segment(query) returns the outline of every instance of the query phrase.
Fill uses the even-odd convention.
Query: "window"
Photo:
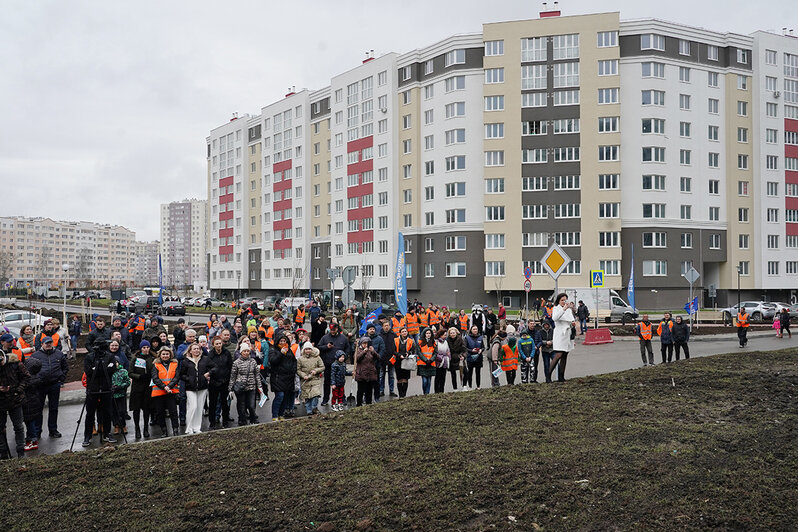
[[[713,45],[707,45],[707,59],[713,61],[718,61],[718,47]]]
[[[688,249],[692,248],[693,237],[692,233],[681,233],[680,240],[680,244],[682,249]]]
[[[680,177],[680,192],[683,192],[687,193],[691,192],[691,178],[689,177]]]
[[[547,132],[547,126],[548,122],[544,120],[539,120],[537,121],[528,121],[522,122],[522,135],[545,135]]]
[[[555,63],[553,66],[553,88],[573,87],[579,85],[579,62],[566,62],[564,63]]]
[[[620,203],[599,203],[599,218],[619,218],[619,211]]]
[[[485,264],[486,277],[503,277],[505,274],[505,265],[504,261],[486,261]]]
[[[403,217],[403,227],[411,227],[412,225],[412,214],[404,214]]]
[[[643,276],[667,276],[667,261],[663,260],[643,260]]]
[[[791,183],[787,183],[785,186],[785,197],[798,197],[798,184]],[[767,189],[768,195],[777,195],[778,187],[778,183],[774,182],[767,182]],[[771,194],[771,185],[773,185],[773,191]]]
[[[719,74],[716,72],[709,72],[708,75],[708,85],[709,87],[718,88],[719,86]]]
[[[486,249],[505,249],[505,234],[485,234],[485,245]]]
[[[460,129],[447,130],[445,133],[445,144],[448,145],[465,142],[465,129],[462,128]]]
[[[561,175],[553,177],[554,185],[554,190],[580,190],[580,175]]]
[[[798,261],[786,261],[785,264],[785,270],[787,274],[794,274],[798,273]]]
[[[540,37],[538,38],[526,38],[521,40],[521,61],[526,62],[545,61],[547,52],[547,38]]]
[[[685,138],[690,138],[691,136],[691,123],[689,122],[680,122],[680,137]]]
[[[557,244],[561,246],[570,247],[577,247],[581,245],[581,232],[555,232],[554,235],[554,239]]]
[[[744,275],[745,276],[749,275],[749,262],[747,261],[740,261],[738,264],[738,271],[740,275]]]
[[[548,218],[548,205],[522,205],[522,219],[543,219]]]
[[[598,90],[598,104],[617,104],[619,100],[619,88],[603,88]]]
[[[749,80],[749,76],[741,75],[737,75],[738,87],[739,90],[748,90]]]
[[[665,162],[665,147],[642,147],[642,162]]]
[[[554,217],[559,219],[572,218],[579,218],[581,214],[581,204],[575,203],[573,204],[558,204],[554,205]]]
[[[465,192],[466,186],[465,182],[457,182],[453,183],[447,183],[445,186],[445,194],[447,198],[461,196],[465,196]]]
[[[433,175],[434,173],[434,161],[427,161],[424,163],[425,173],[424,171],[425,176]]]
[[[461,251],[466,250],[466,236],[446,236],[445,241],[445,247],[446,251]]]
[[[767,271],[768,275],[778,275],[779,271],[779,267],[778,269],[779,263],[776,261],[768,261],[767,266]]]
[[[709,98],[708,101],[708,112],[711,114],[718,114],[719,112],[719,99]]]
[[[412,178],[412,166],[411,164],[407,164],[402,166],[403,174],[403,178],[408,179],[408,178]]]
[[[793,223],[798,222],[798,209],[786,209],[785,212],[785,221],[791,223]]]
[[[649,90],[644,90],[641,92],[642,98],[642,105],[650,105],[665,106],[665,91]],[[599,103],[603,103],[600,100]]]
[[[642,75],[645,79],[647,77],[664,78],[665,76],[665,66],[663,63],[653,62],[641,62],[642,71]]]
[[[656,50],[665,51],[665,40],[664,36],[655,34],[643,34],[639,36],[641,37],[640,46],[642,50],[652,49]]]
[[[429,201],[434,199],[434,187],[432,186],[428,186],[424,188],[425,194],[425,201]]]
[[[642,190],[665,190],[665,175],[642,175]]]
[[[708,128],[708,140],[713,141],[718,141],[719,139],[719,126],[709,125]]]
[[[619,152],[620,146],[616,145],[610,146],[598,146],[599,154],[599,161],[619,161]]]
[[[798,171],[798,157],[785,157],[785,170],[792,171]]]
[[[434,68],[434,64],[432,59],[431,59],[424,62],[424,74],[427,75],[433,73]]]
[[[485,180],[486,190],[486,194],[495,194],[504,192],[504,178],[491,178]]]
[[[767,195],[773,197],[778,196],[778,182],[767,182],[766,189]],[[798,192],[797,190],[795,190],[788,185],[786,187],[786,195],[791,197],[793,192]]]
[[[407,115],[402,116],[402,125],[403,129],[408,129],[412,127],[412,115],[409,114]],[[426,113],[425,111],[425,123],[428,123],[426,119],[427,117],[427,112],[429,112],[430,113],[430,117],[431,119],[431,111],[427,111]]]
[[[434,277],[434,264],[432,263],[425,263],[424,266],[424,274],[425,278],[430,278]]]
[[[450,77],[445,79],[444,84],[445,92],[449,92],[457,90],[461,90],[465,89],[465,77],[464,75]]]
[[[765,89],[769,91],[776,91],[777,89],[777,77],[767,76],[765,78]]]
[[[434,213],[432,212],[425,212],[425,225],[434,225]]]
[[[680,149],[680,164],[685,166],[689,166],[691,163],[691,150],[682,149],[681,151]]]
[[[543,92],[538,92],[534,93],[522,93],[522,107],[528,108],[531,107],[546,107],[548,101],[547,97],[547,93]]]
[[[771,155],[767,155],[766,158],[766,168],[772,170],[777,170],[778,168],[778,156]]]
[[[690,110],[690,96],[685,94],[680,94],[679,97],[679,108],[682,110]]]
[[[464,170],[466,166],[465,161],[466,159],[464,155],[460,155],[456,156],[450,156],[445,159],[445,167],[446,171]]]
[[[749,219],[749,212],[748,208],[739,208],[738,211],[738,222],[743,223],[748,223]]]
[[[445,105],[445,116],[448,120],[450,118],[464,116],[465,114],[465,102],[456,102]]]
[[[680,205],[680,219],[684,220],[688,220],[692,219],[692,209],[691,205]]]
[[[387,71],[383,71],[378,73],[378,78],[377,76],[378,82],[378,86],[382,86],[386,84],[387,82]]]
[[[619,117],[599,117],[598,122],[598,131],[601,133],[618,132]]]
[[[766,143],[778,143],[778,130],[774,129],[766,129]],[[798,144],[798,133],[790,132],[785,132],[785,144]]]
[[[663,248],[667,247],[667,234],[664,232],[644,232],[642,235],[643,242],[642,240],[643,247],[650,248]]]
[[[748,64],[749,62],[750,51],[749,50],[737,49],[737,62],[741,64]]]
[[[665,119],[661,119],[643,118],[642,121],[642,133],[646,134],[650,133],[661,134],[665,133]]]
[[[485,138],[487,139],[504,138],[504,123],[486,123],[485,126]]]
[[[522,180],[522,191],[543,191],[548,189],[548,179],[545,177],[523,177]]]
[[[771,117],[778,117],[778,106],[777,104],[768,102],[767,104],[766,102],[766,116]],[[786,106],[787,109],[791,106]]]
[[[744,117],[748,116],[748,102],[742,101],[738,101],[737,104],[737,112],[738,116]]]
[[[410,95],[412,94],[410,90],[405,91],[401,93],[402,104],[405,105],[410,104],[412,96]]]
[[[495,40],[493,41],[486,41],[484,44],[484,56],[497,56],[504,55],[504,40]]]
[[[768,208],[767,211],[766,215],[766,219],[768,223],[778,223],[779,215],[779,209],[777,208]]]
[[[597,47],[601,48],[606,47],[612,47],[617,46],[618,40],[618,31],[606,31],[604,32],[598,32],[597,37]]]
[[[773,50],[766,49],[765,54],[765,60],[766,64],[771,65],[776,65],[777,63],[777,51]]]
[[[485,151],[485,167],[496,166],[504,166],[504,151]]]
[[[522,66],[522,77],[521,81],[523,90],[534,89],[543,89],[547,88],[547,68],[545,64],[540,64],[538,65],[526,65]]]
[[[719,193],[719,181],[717,180],[709,180],[708,185],[709,183],[709,194],[712,195],[718,195]]]
[[[486,221],[504,221],[505,217],[505,210],[504,206],[487,206],[486,209]]]
[[[484,79],[485,84],[504,83],[504,68],[490,68],[484,70],[485,80]]]
[[[689,83],[690,81],[690,68],[688,67],[679,67],[679,81],[685,83]]]
[[[599,190],[615,190],[619,189],[619,174],[600,174],[598,177],[598,186]]]
[[[553,149],[554,153],[554,162],[565,162],[578,161],[580,156],[580,151],[579,147],[557,147]]]
[[[737,130],[737,141],[740,143],[747,143],[748,141],[748,129],[746,128],[738,127]]]
[[[643,218],[665,218],[665,204],[642,204],[643,214]]]
[[[407,139],[402,141],[403,151],[404,154],[408,154],[412,152],[412,139]]]
[[[548,233],[541,232],[539,233],[522,233],[522,247],[548,247],[549,238]]]
[[[743,170],[748,169],[748,155],[739,154],[738,157],[738,169],[739,169]]]
[[[445,263],[446,277],[466,277],[466,262],[453,262],[449,263]]]
[[[457,64],[465,64],[465,49],[457,49],[446,53],[444,65],[446,67]]]
[[[620,247],[620,232],[599,232],[599,247]]]
[[[567,90],[565,91],[554,91],[552,103],[556,106],[565,105],[577,105],[579,102],[579,90]]]
[[[682,55],[689,56],[691,48],[690,43],[691,42],[683,39],[679,39],[679,54]]]
[[[553,44],[553,60],[579,58],[579,34],[569,34],[567,35],[556,35],[552,38]]]
[[[610,60],[598,60],[598,75],[603,76],[618,75],[618,65],[619,61],[616,59]]]
[[[718,168],[719,166],[719,154],[717,153],[712,152],[708,153],[708,166],[711,168]]]

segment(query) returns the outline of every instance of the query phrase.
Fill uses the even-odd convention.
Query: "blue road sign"
[[[604,272],[603,270],[591,270],[590,285],[591,288],[600,288],[604,286],[603,280]]]

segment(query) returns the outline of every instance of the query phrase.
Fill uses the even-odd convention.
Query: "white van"
[[[297,308],[301,305],[305,305],[306,308],[310,302],[310,299],[303,297],[295,297],[293,298],[284,298],[280,300],[280,307],[285,310],[291,313]]]
[[[576,305],[581,299],[590,310],[592,318],[596,316],[598,311],[609,311],[609,316],[612,321],[623,321],[621,322],[634,321],[638,316],[637,311],[624,301],[616,291],[608,288],[597,288],[582,287],[578,288],[563,288],[560,290],[568,295],[569,301],[573,301]],[[552,293],[551,297],[552,301],[556,294]]]

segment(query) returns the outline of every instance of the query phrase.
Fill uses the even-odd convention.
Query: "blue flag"
[[[400,232],[398,235],[398,243],[395,276],[395,298],[397,307],[402,314],[407,314],[407,295],[406,280],[405,265],[404,242],[403,234]]]
[[[161,254],[159,254],[158,259],[158,266],[159,288],[159,292],[158,297],[159,305],[162,305],[163,301],[163,294],[162,273],[162,269]]]
[[[635,298],[634,275],[634,244],[632,244],[631,257],[631,262],[630,275],[627,290],[627,295],[629,303],[634,310],[636,308],[635,303]]]
[[[382,305],[367,315],[363,321],[359,333],[362,337],[366,332],[367,326],[368,328],[369,323],[376,321],[379,315],[382,314]]]
[[[696,296],[691,302],[687,304],[683,307],[686,312],[691,315],[696,313],[698,309],[698,297]]]

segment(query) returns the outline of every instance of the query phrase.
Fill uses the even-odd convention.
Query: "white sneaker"
[[[462,387],[462,391],[466,392],[470,390],[469,389],[468,386],[464,385]]]

